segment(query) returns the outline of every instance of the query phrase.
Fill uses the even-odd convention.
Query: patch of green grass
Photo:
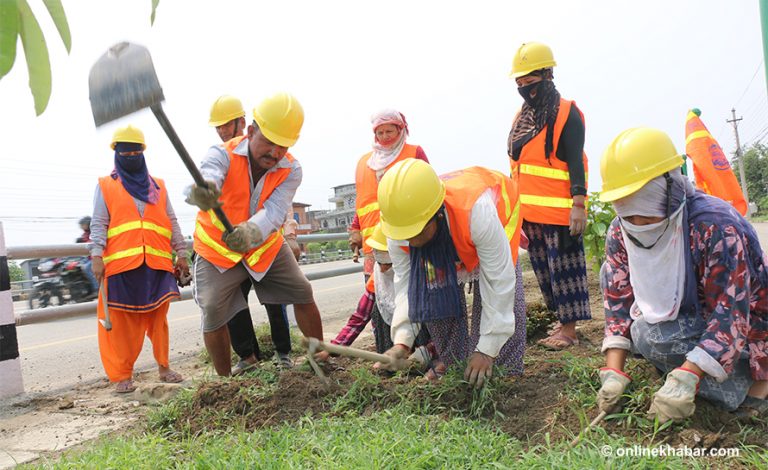
[[[376,469],[427,468],[555,468],[672,469],[708,468],[710,460],[684,457],[621,456],[619,449],[632,448],[633,444],[622,438],[611,437],[601,431],[594,434],[593,439],[573,448],[564,442],[545,442],[525,448],[523,444],[484,422],[455,417],[447,420],[436,416],[417,416],[400,406],[368,416],[356,416],[351,413],[342,417],[304,418],[295,423],[249,433],[234,430],[226,434],[207,434],[181,439],[170,439],[155,433],[105,439],[86,450],[66,453],[60,461],[42,460],[40,467],[67,469],[82,468],[128,468],[137,469],[165,467],[188,468],[259,468]],[[750,452],[739,461],[754,468],[765,468],[765,453]]]

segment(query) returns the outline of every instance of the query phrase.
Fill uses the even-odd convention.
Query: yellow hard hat
[[[142,131],[132,125],[127,125],[127,126],[116,129],[112,137],[111,147],[114,151],[117,142],[122,142],[142,144],[142,149],[146,149],[145,139]]]
[[[230,95],[221,95],[213,104],[210,111],[209,125],[215,127],[220,126],[229,122],[234,119],[245,116],[245,112],[241,102],[238,98]]]
[[[427,223],[442,205],[445,195],[445,186],[431,166],[427,163],[418,159],[406,159],[392,166],[385,174],[379,184],[377,196],[380,207],[380,222],[383,233],[386,237],[397,240],[403,240],[411,238],[419,234]]]
[[[366,244],[372,248],[379,251],[388,251],[387,242],[387,238],[382,230],[380,221],[375,227],[370,237],[366,240]]]
[[[661,130],[645,127],[639,127],[626,130],[619,134],[607,148],[601,159],[602,190],[599,197],[601,201],[610,202],[627,196],[637,191],[652,179],[681,166],[684,161],[682,156],[677,152],[673,143],[669,136]]]
[[[281,91],[263,100],[258,106],[253,109],[253,118],[264,136],[273,143],[283,147],[291,147],[298,140],[304,120],[304,112],[300,102],[292,95]]]
[[[534,71],[542,69],[556,66],[556,62],[550,47],[542,43],[534,42],[529,42],[521,45],[515,54],[512,64],[512,69],[510,73],[510,78],[516,78],[527,75]]]

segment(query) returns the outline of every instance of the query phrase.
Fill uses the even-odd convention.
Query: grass
[[[246,425],[265,411],[258,405],[274,395],[280,404],[281,373],[269,363],[243,378],[213,378],[195,390],[187,390],[147,413],[147,426],[128,434],[101,439],[82,449],[68,452],[59,460],[42,460],[39,466],[55,468],[316,468],[320,469],[373,468],[575,468],[681,468],[768,468],[768,453],[765,448],[749,444],[763,440],[765,427],[743,426],[734,437],[741,454],[736,458],[721,458],[639,455],[619,455],[623,452],[665,445],[691,423],[661,425],[646,417],[647,407],[663,380],[647,362],[629,358],[627,370],[633,380],[628,389],[622,412],[607,417],[605,424],[583,434],[579,444],[571,447],[570,440],[597,414],[595,397],[599,384],[597,371],[603,360],[597,356],[584,357],[566,351],[553,354],[530,354],[525,357],[526,367],[539,377],[562,385],[549,423],[542,423],[541,431],[516,440],[513,427],[535,411],[522,408],[517,415],[504,416],[519,379],[493,379],[481,390],[470,389],[463,377],[464,363],[448,370],[442,380],[434,384],[400,374],[388,379],[376,374],[366,365],[350,367],[348,379],[334,393],[326,396],[321,412],[300,408],[298,414],[286,420],[276,420],[261,428]],[[207,389],[215,391],[218,384],[235,390],[230,397],[244,408],[200,407],[200,399]]]

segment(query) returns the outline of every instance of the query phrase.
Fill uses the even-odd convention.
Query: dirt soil
[[[359,400],[357,412],[367,414],[392,406],[405,400],[417,400],[430,405],[429,412],[448,418],[459,415],[489,420],[509,435],[531,444],[541,444],[546,432],[553,439],[569,439],[578,434],[585,424],[579,418],[579,411],[591,420],[597,413],[596,409],[584,410],[572,396],[588,387],[598,388],[597,377],[593,370],[600,366],[600,348],[603,332],[602,298],[595,276],[590,273],[590,291],[593,319],[578,325],[580,344],[569,349],[568,353],[544,350],[534,342],[544,336],[549,325],[534,275],[529,271],[523,275],[527,303],[538,324],[535,329],[529,329],[529,343],[525,359],[526,368],[523,376],[494,380],[490,400],[478,409],[472,393],[463,386],[435,392],[436,386],[419,377],[399,375],[360,382],[359,368],[371,369],[369,363],[343,358],[332,359],[323,367],[333,383],[326,385],[303,363],[290,370],[250,376],[236,380],[220,380],[213,378],[209,368],[195,356],[179,366],[186,377],[195,378],[184,385],[199,384],[192,398],[173,422],[166,424],[170,432],[197,433],[223,427],[250,430],[292,422],[305,415],[316,416],[324,413],[341,414],[350,410],[334,408],[340,397],[349,396],[352,408]],[[142,427],[148,404],[166,400],[175,395],[181,388],[151,384],[128,396],[116,396],[105,382],[79,389],[64,397],[47,398],[19,403],[2,417],[11,419],[30,419],[29,409],[37,416],[69,414],[89,420],[99,432],[109,432]],[[698,401],[696,413],[685,426],[677,425],[659,432],[653,439],[654,443],[684,444],[690,447],[736,447],[741,426],[727,413],[719,411],[704,401]],[[627,436],[632,443],[651,443],[651,433],[639,442],[637,425],[628,426],[625,418],[603,422],[602,426],[611,433]],[[14,423],[5,419],[0,429],[0,449],[4,450],[18,439],[30,422]],[[569,374],[566,356],[592,360],[595,366],[581,382]],[[748,433],[745,443],[768,448],[768,425],[754,424],[757,432]],[[661,379],[652,366],[640,364],[632,372],[647,377],[656,389],[661,385]],[[364,334],[354,345],[374,350],[371,334]],[[50,453],[67,446],[62,443],[52,447],[39,446],[39,452]],[[80,442],[93,437],[84,424]],[[137,382],[151,382],[151,371]],[[337,332],[342,325],[332,325],[328,330]],[[647,409],[650,403],[641,403],[637,409]],[[17,456],[24,457],[26,451],[18,450]]]

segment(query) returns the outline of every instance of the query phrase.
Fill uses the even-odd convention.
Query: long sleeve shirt
[[[690,224],[691,253],[702,315],[707,324],[696,347],[688,353],[687,359],[695,363],[709,375],[723,381],[733,370],[742,353],[748,353],[752,377],[756,380],[768,380],[768,275],[765,271],[766,260],[755,260],[744,237],[734,225]],[[609,229],[606,239],[606,260],[602,272],[606,324],[603,351],[610,348],[631,349],[630,327],[633,321],[629,313],[634,297],[630,280],[627,254],[619,224],[616,218]],[[749,263],[755,267],[757,275],[750,275]]]
[[[470,234],[477,251],[479,261],[478,272],[480,293],[482,298],[482,312],[480,322],[480,337],[476,350],[495,358],[503,346],[515,331],[515,320],[514,313],[516,274],[508,239],[499,219],[490,189],[481,195],[474,204],[470,216]],[[392,323],[392,335],[394,343],[412,346],[421,327],[420,323],[412,323],[409,318],[408,294],[410,273],[410,256],[400,247],[407,246],[407,241],[388,240],[389,253],[393,261],[395,293],[395,307]],[[468,273],[459,271],[458,277],[468,277]]]
[[[292,202],[295,194],[302,180],[303,174],[301,166],[298,160],[290,161],[285,156],[276,165],[268,170],[258,181],[254,182],[251,169],[252,163],[248,154],[248,139],[244,138],[233,150],[234,158],[245,158],[248,163],[248,176],[251,188],[249,222],[256,224],[264,238],[281,228],[286,219],[286,214],[292,211]],[[225,149],[220,144],[210,147],[201,164],[200,169],[202,175],[205,180],[214,182],[218,188],[222,188],[230,168],[230,160]],[[287,178],[279,185],[273,191],[265,201],[262,208],[257,211],[258,204],[263,190],[266,175],[283,168],[289,168],[290,172]],[[243,260],[244,264],[256,281],[261,280],[267,272],[257,273],[251,270]],[[192,186],[185,188],[185,195],[189,194]]]
[[[91,256],[97,256],[101,257],[106,246],[107,240],[107,232],[110,220],[110,215],[103,196],[100,185],[97,184],[94,195],[94,208],[91,223],[91,240],[88,246]],[[186,258],[188,254],[185,241],[169,198],[166,191],[166,212],[170,220],[172,230],[171,245],[177,256]],[[140,215],[143,215],[146,203],[139,199],[133,198]]]

